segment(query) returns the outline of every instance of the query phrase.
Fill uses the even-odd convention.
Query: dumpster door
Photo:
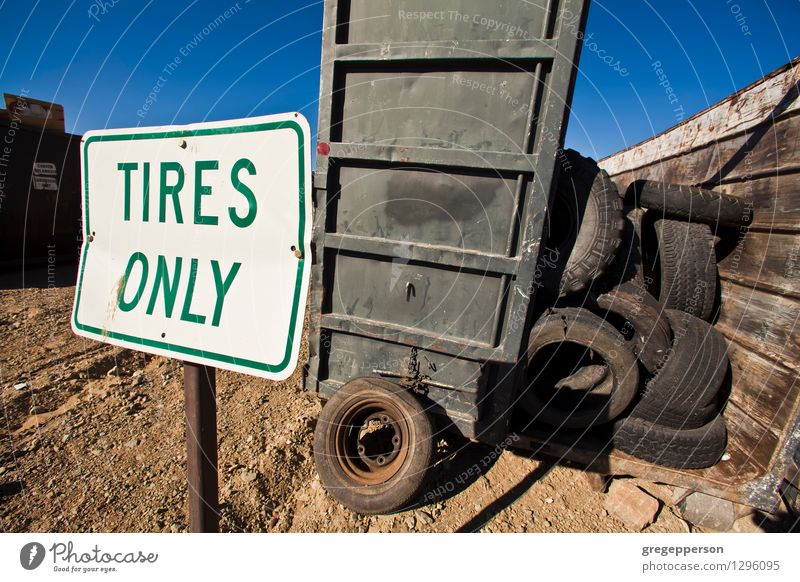
[[[425,393],[434,411],[444,415],[464,434],[475,439],[479,420],[502,427],[493,411],[509,408],[500,401],[512,397],[512,383],[499,366],[514,365],[524,342],[529,309],[537,290],[536,271],[544,220],[562,144],[588,4],[585,0],[548,0],[538,3],[501,0],[489,3],[479,0],[329,0],[325,2],[315,201],[313,288],[306,388],[327,397],[352,377],[381,376],[412,385]]]

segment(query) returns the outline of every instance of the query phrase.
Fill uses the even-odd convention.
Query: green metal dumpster
[[[374,378],[415,392],[442,427],[492,444],[506,437],[516,371],[537,290],[537,261],[571,98],[588,2],[581,0],[550,0],[540,3],[512,1],[328,0],[325,4],[317,160],[314,188],[315,212],[309,362],[305,370],[305,388],[327,399],[353,378]],[[389,464],[401,448],[374,461]]]

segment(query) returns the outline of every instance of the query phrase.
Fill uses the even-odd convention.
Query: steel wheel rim
[[[410,436],[410,428],[401,410],[390,400],[379,396],[376,396],[354,402],[344,410],[337,425],[334,437],[334,451],[337,463],[344,474],[351,480],[361,485],[377,485],[387,482],[396,476],[406,461]]]

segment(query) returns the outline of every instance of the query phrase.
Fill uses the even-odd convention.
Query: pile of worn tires
[[[542,314],[531,329],[527,353],[527,381],[518,401],[530,422],[555,428],[606,433],[614,448],[646,461],[677,468],[704,468],[715,464],[725,452],[727,433],[722,413],[729,381],[726,340],[712,325],[719,303],[714,239],[726,236],[727,227],[739,228],[748,214],[739,200],[702,189],[648,181],[634,181],[623,196],[596,162],[567,149],[548,222],[544,255],[550,268],[537,270],[545,274],[540,284],[544,289],[536,303]]]

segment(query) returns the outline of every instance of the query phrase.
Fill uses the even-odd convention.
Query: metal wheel
[[[358,378],[344,384],[324,406],[317,423],[314,440],[314,459],[323,485],[332,496],[350,509],[364,514],[389,513],[406,507],[414,501],[421,491],[432,466],[434,432],[430,418],[414,394],[399,385],[380,378]]]
[[[406,459],[410,427],[400,411],[388,398],[377,397],[356,401],[344,412],[340,425],[336,427],[335,446],[335,458],[342,471],[355,481],[367,485],[383,483],[395,476]]]

